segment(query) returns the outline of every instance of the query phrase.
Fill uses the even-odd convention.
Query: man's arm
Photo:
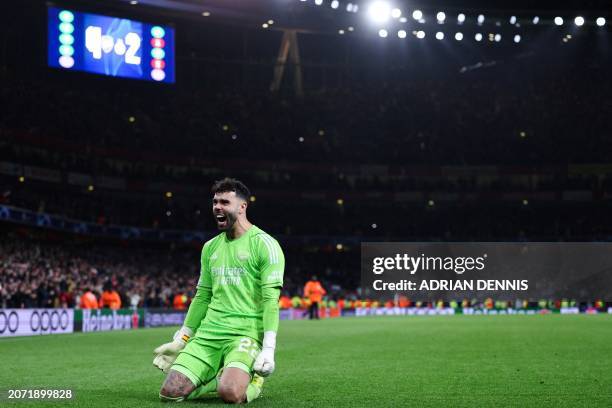
[[[212,288],[204,286],[198,285],[196,294],[189,307],[183,326],[188,328],[194,332],[198,329],[207,312],[212,296]]]
[[[208,264],[208,259],[206,255],[206,244],[202,250],[201,261],[201,271],[196,294],[190,305],[183,325],[173,336],[173,341],[163,344],[154,350],[155,356],[153,364],[166,373],[176,359],[179,353],[198,329],[202,321],[205,317],[212,297],[212,281]]]
[[[279,320],[279,307],[278,302],[283,281],[284,267],[284,256],[280,247],[277,242],[270,237],[266,235],[261,238],[260,254],[261,264],[261,280],[263,323],[264,335],[262,346],[262,350],[258,356],[253,366],[254,371],[263,376],[269,376],[275,369],[274,355],[276,344],[276,334],[278,330]]]

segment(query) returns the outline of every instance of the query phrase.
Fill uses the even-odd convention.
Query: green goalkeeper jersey
[[[254,225],[240,237],[229,241],[225,231],[205,243],[201,256],[201,271],[198,288],[212,288],[212,297],[206,314],[196,333],[196,337],[211,339],[227,338],[229,336],[248,336],[261,342],[263,333],[262,288],[282,287],[285,261],[283,253],[277,241]]]

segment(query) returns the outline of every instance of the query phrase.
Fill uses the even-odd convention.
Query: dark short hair
[[[235,192],[237,196],[247,201],[250,199],[251,194],[248,188],[245,184],[238,180],[233,178],[226,177],[224,179],[216,181],[213,185],[211,190],[213,194],[227,192]]]

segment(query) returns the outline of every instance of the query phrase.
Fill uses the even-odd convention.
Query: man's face
[[[226,231],[231,229],[238,217],[238,215],[242,213],[245,202],[237,196],[235,192],[221,192],[215,194],[213,198],[213,214],[219,230]]]

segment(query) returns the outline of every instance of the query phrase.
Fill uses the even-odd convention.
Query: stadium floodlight
[[[331,3],[331,8],[333,9],[337,9],[339,6],[339,1],[337,0],[333,0]]]
[[[348,12],[352,12],[353,8],[353,4],[352,3],[348,3],[346,7],[346,11]]]
[[[596,20],[596,22],[597,26],[601,27],[605,25],[606,21],[607,20],[603,17],[598,17]]]
[[[406,38],[407,34],[405,30],[399,30],[397,34],[400,39],[402,39]]]
[[[494,38],[495,42],[500,42],[501,40],[501,35],[499,34],[495,34]]]
[[[579,26],[583,26],[585,22],[584,18],[581,16],[576,16],[574,20],[575,25],[581,27]]]
[[[514,41],[515,43],[519,43],[521,40],[521,36],[518,34],[517,33],[514,37]]]
[[[461,32],[457,32],[455,35],[455,40],[460,41],[463,39],[463,34]]]
[[[378,34],[381,38],[385,38],[389,35],[388,34],[387,30],[383,29],[380,29],[378,33]]]
[[[376,23],[383,23],[389,20],[391,13],[391,7],[389,3],[385,1],[375,1],[371,3],[368,9],[368,14],[372,21]]]
[[[414,10],[412,14],[413,19],[417,20],[421,20],[423,18],[423,14],[422,11],[418,10]]]
[[[424,39],[426,34],[425,33],[424,31],[420,30],[421,31],[417,31],[416,36],[420,39]]]
[[[563,25],[563,18],[558,16],[554,18],[554,21],[555,25],[559,26]]]
[[[406,17],[400,17],[399,20],[400,23],[406,23],[408,21]]]
[[[319,6],[323,4],[323,0],[315,0],[315,5]]]
[[[444,33],[442,32],[437,32],[435,36],[437,40],[443,40],[444,38]]]
[[[532,21],[532,22],[534,25],[538,24],[540,19],[539,16],[535,16]]]
[[[478,24],[483,24],[485,20],[485,16],[483,14],[479,14],[481,15],[478,15],[477,20]]]
[[[517,17],[515,16],[511,16],[510,19],[510,24],[514,25],[516,23],[517,19]]]
[[[477,33],[475,36],[475,40],[478,42],[480,42],[482,40],[483,36],[481,33]]]
[[[400,18],[402,14],[401,10],[397,8],[395,8],[391,10],[391,17],[395,18],[396,19]]]
[[[345,31],[343,29],[339,29],[338,33],[341,35],[344,35],[345,33]]]
[[[459,15],[458,13],[457,20],[459,24],[461,24],[465,22],[466,18],[465,14],[461,13]]]
[[[446,14],[443,12],[438,12],[436,16],[437,20],[439,23],[443,23],[444,22],[446,18]]]
[[[353,13],[357,13],[359,9],[359,5],[358,4],[354,4],[353,7]]]

